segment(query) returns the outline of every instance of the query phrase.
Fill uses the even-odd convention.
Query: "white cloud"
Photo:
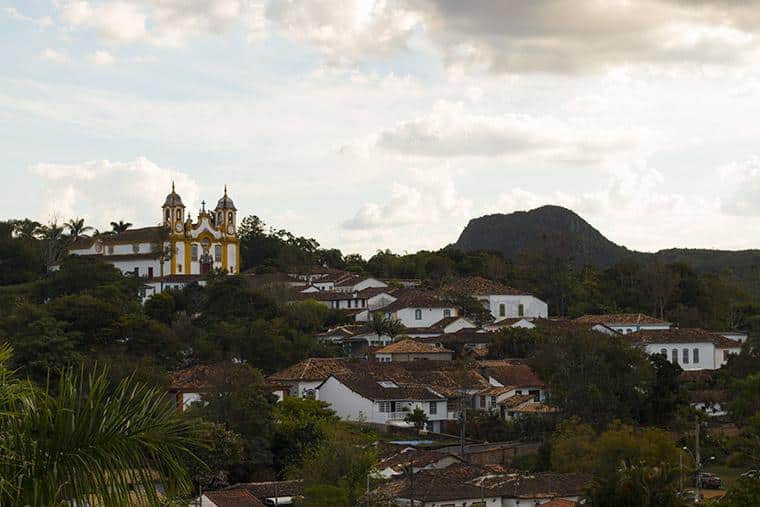
[[[116,43],[143,43],[161,46],[182,46],[193,36],[210,33],[221,33],[244,17],[248,21],[246,25],[253,26],[250,22],[251,17],[246,13],[249,7],[255,12],[256,3],[239,0],[119,0],[96,3],[85,0],[72,0],[62,4],[60,10],[60,18],[72,28],[77,29],[85,28],[94,30],[104,41]]]
[[[30,23],[42,29],[50,26],[54,23],[50,16],[46,16],[37,18],[28,16],[23,14],[17,9],[13,7],[5,7],[4,10],[8,16],[14,19],[24,22]]]
[[[741,163],[734,163],[722,168],[718,172],[722,185],[732,190],[723,202],[722,211],[728,214],[747,217],[754,216],[760,216],[760,157],[754,156]]]
[[[422,226],[439,223],[442,219],[450,217],[467,218],[472,204],[458,194],[452,178],[443,170],[427,170],[411,169],[405,183],[393,182],[390,198],[384,204],[370,203],[364,204],[354,216],[343,223],[343,228],[350,230],[364,230],[400,227],[411,225]]]
[[[59,50],[51,48],[45,48],[40,54],[40,58],[49,61],[57,63],[65,63],[69,61],[69,57],[67,53],[63,50]]]
[[[108,52],[104,50],[98,50],[89,57],[90,63],[100,66],[106,66],[111,65],[115,62],[115,58]]]
[[[639,142],[633,134],[605,131],[550,117],[538,117],[521,114],[509,114],[501,115],[472,113],[461,103],[439,102],[429,114],[382,131],[377,137],[377,146],[398,154],[429,157],[463,157],[467,156],[516,159],[549,160],[572,164],[599,165],[606,158],[614,154],[631,152]]]
[[[196,205],[199,199],[199,185],[193,178],[178,170],[160,167],[151,161],[141,157],[129,162],[92,161],[76,164],[39,163],[31,167],[29,172],[37,177],[43,190],[44,197],[39,200],[46,204],[39,214],[41,221],[54,216],[62,220],[77,216],[84,217],[92,225],[101,229],[107,228],[110,221],[124,220],[134,223],[135,227],[153,225],[160,222],[162,214],[160,207],[171,188],[171,182],[175,180],[177,191],[181,196],[185,205],[189,207]]]

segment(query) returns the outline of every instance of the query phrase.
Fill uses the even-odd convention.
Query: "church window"
[[[178,272],[180,272],[181,274],[182,270],[182,264],[178,264],[177,266]]]
[[[223,213],[221,212],[220,211],[217,215],[217,225],[221,225],[223,222]]]
[[[228,214],[228,222],[231,223],[233,222],[233,214],[234,213],[230,212]]]
[[[215,259],[217,262],[221,262],[222,258],[222,246],[220,245],[215,245]]]
[[[168,223],[171,219],[171,212],[168,208],[166,211],[166,220]]]
[[[193,244],[191,247],[191,260],[193,261],[197,261],[198,259],[198,246],[197,244]]]
[[[176,218],[177,220],[181,220],[181,211],[182,210],[178,209],[176,211]]]

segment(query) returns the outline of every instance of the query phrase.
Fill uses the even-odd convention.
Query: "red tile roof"
[[[208,491],[203,494],[218,507],[263,507],[266,505],[247,490],[243,489],[236,489],[232,490]]]
[[[407,308],[455,308],[455,305],[448,301],[438,293],[433,291],[427,291],[412,289],[395,292],[394,295],[398,299],[382,309],[385,311],[392,312]]]
[[[625,336],[635,343],[643,344],[676,343],[712,343],[718,348],[741,348],[741,343],[705,330],[692,328],[674,328],[676,329],[664,330],[640,331],[636,333],[632,333]]]
[[[541,387],[545,385],[543,381],[538,377],[528,365],[522,364],[511,364],[513,365],[499,366],[487,368],[486,373],[495,379],[504,386],[525,387]]]
[[[445,292],[470,295],[530,295],[529,292],[511,287],[501,283],[481,277],[474,276],[472,277],[465,277],[450,283],[443,288]]]
[[[274,381],[321,381],[327,379],[331,374],[343,372],[347,371],[347,361],[343,358],[308,358],[275,373],[267,378]]]
[[[669,322],[640,313],[631,313],[627,314],[613,314],[591,315],[585,315],[575,319],[576,322],[587,324],[625,325],[654,324],[667,325]]]
[[[425,353],[423,354],[438,353],[452,353],[453,351],[443,348],[433,344],[423,343],[410,339],[402,339],[402,340],[392,343],[376,351],[376,354],[394,354],[399,353],[404,354]]]

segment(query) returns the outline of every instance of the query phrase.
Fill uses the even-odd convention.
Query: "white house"
[[[592,325],[600,325],[605,326],[621,334],[625,334],[643,331],[656,331],[667,330],[671,328],[671,323],[640,313],[633,314],[613,314],[591,315],[585,315],[575,319],[576,323]]]
[[[366,310],[373,311],[379,308],[386,306],[397,299],[386,289],[382,288],[367,288],[355,291],[319,290],[310,285],[308,292],[301,290],[297,298],[301,300],[308,299],[312,299],[332,309],[359,310]]]
[[[475,330],[478,326],[467,318],[454,316],[442,319],[428,327],[405,327],[401,334],[415,338],[425,338],[434,337],[449,333],[455,333],[464,330]]]
[[[711,332],[699,329],[685,329],[676,328],[667,330],[653,331],[640,331],[630,336],[632,343],[643,348],[649,354],[663,354],[672,362],[679,365],[686,371],[718,369],[726,363],[731,354],[739,354],[741,350],[741,343]]]
[[[347,361],[341,358],[308,358],[266,377],[268,381],[290,387],[288,395],[301,398],[318,398],[318,386],[334,373],[348,372]]]
[[[472,296],[481,301],[496,321],[514,318],[548,318],[548,304],[524,291],[507,286],[497,282],[480,277],[466,277],[453,282],[445,287],[444,291],[453,294],[460,294]]]
[[[418,408],[424,411],[428,419],[428,429],[433,432],[441,432],[441,422],[447,418],[447,405],[446,398],[427,387],[416,384],[401,384],[391,379],[367,374],[363,375],[352,373],[334,374],[318,386],[319,399],[329,403],[331,407],[341,419],[351,421],[362,421],[377,424],[410,427],[404,420],[408,413]]]
[[[397,299],[382,310],[387,317],[397,319],[407,328],[423,328],[430,327],[444,319],[459,316],[459,309],[452,303],[447,301],[435,293],[424,291],[411,290],[398,294]]]

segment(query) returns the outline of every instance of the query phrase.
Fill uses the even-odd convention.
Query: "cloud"
[[[67,53],[62,50],[58,50],[51,48],[46,48],[39,54],[41,59],[57,63],[65,63],[69,61],[69,57]]]
[[[534,161],[538,159],[578,164],[598,164],[609,155],[631,151],[637,144],[635,137],[627,133],[604,132],[559,121],[550,117],[538,117],[517,114],[491,115],[470,113],[461,103],[439,102],[429,114],[400,124],[380,132],[376,142],[378,147],[398,154],[429,157],[489,157],[512,158],[530,157]]]
[[[108,52],[103,50],[98,50],[89,57],[90,63],[100,66],[106,66],[111,65],[115,62],[115,58]]]
[[[731,164],[720,169],[718,173],[723,185],[732,189],[722,205],[722,211],[730,215],[743,216],[760,216],[760,157],[754,156],[742,162]]]
[[[436,224],[453,217],[463,220],[467,218],[471,210],[472,203],[458,194],[451,176],[444,170],[421,170],[411,169],[404,183],[393,182],[390,197],[385,203],[365,203],[354,216],[342,224],[342,229],[356,231],[367,231],[381,229],[387,230],[413,226],[417,228],[424,228],[429,225]]]
[[[46,203],[39,216],[42,221],[55,217],[63,221],[76,216],[84,217],[93,226],[107,229],[110,221],[123,220],[134,223],[136,227],[153,225],[161,221],[161,206],[173,180],[186,206],[197,205],[199,198],[199,186],[196,181],[181,171],[161,167],[142,157],[128,162],[92,161],[75,164],[40,163],[30,167],[30,173],[38,178],[44,195],[41,201]]]
[[[92,29],[105,41],[115,43],[142,43],[160,46],[183,46],[189,38],[202,34],[222,32],[239,21],[243,14],[244,4],[241,0],[124,0],[108,1],[96,4],[87,0],[72,0],[62,4],[60,10],[60,18],[73,29]]]
[[[22,13],[17,9],[13,7],[5,7],[4,10],[8,16],[19,21],[30,23],[37,26],[38,28],[43,29],[53,25],[53,19],[49,16],[40,17],[38,18],[27,16]]]
[[[289,37],[310,43],[324,55],[327,62],[353,62],[397,52],[407,47],[409,41],[421,33],[436,48],[448,68],[453,70],[473,68],[495,73],[546,73],[573,74],[599,71],[612,67],[631,64],[669,64],[687,62],[727,63],[741,59],[746,53],[757,48],[756,36],[760,26],[760,17],[757,13],[758,2],[726,2],[719,0],[684,2],[677,0],[606,1],[536,0],[521,2],[426,0],[345,1],[315,0],[272,0],[266,17],[279,32]]]

